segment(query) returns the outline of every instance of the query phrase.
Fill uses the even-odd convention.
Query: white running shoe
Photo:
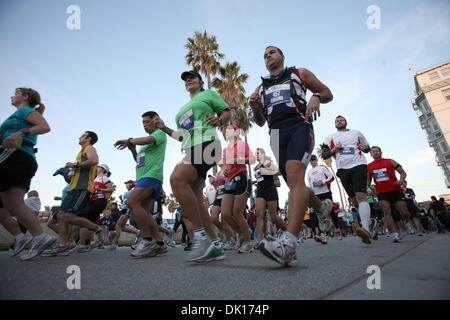
[[[45,232],[33,238],[32,243],[32,245],[29,251],[25,254],[20,257],[21,260],[24,261],[30,260],[36,257],[42,253],[47,249],[53,245],[57,240],[57,238]]]

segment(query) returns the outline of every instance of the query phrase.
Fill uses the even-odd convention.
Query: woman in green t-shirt
[[[215,91],[202,89],[204,84],[201,76],[195,71],[187,71],[182,73],[181,78],[185,83],[186,90],[190,93],[191,100],[179,110],[176,116],[177,131],[175,131],[165,126],[164,122],[160,120],[157,126],[168,135],[181,142],[185,157],[175,168],[170,179],[172,190],[175,196],[181,205],[185,216],[192,223],[194,230],[194,236],[192,248],[188,256],[188,261],[204,262],[224,259],[224,254],[208,212],[203,203],[203,190],[207,173],[221,158],[221,148],[220,141],[217,135],[216,127],[221,127],[228,123],[230,116],[229,107]]]
[[[42,115],[45,108],[37,91],[29,88],[17,88],[11,99],[11,103],[17,110],[1,124],[0,129],[0,222],[15,238],[11,253],[13,257],[23,250],[32,239],[32,246],[28,253],[21,256],[21,260],[29,260],[39,255],[56,241],[55,237],[43,232],[38,219],[24,203],[24,196],[30,187],[31,180],[37,170],[37,165],[34,153],[34,147],[37,141],[37,135],[44,134],[50,131],[50,127]],[[30,232],[33,238],[27,236],[22,233],[16,221],[12,219],[10,213],[14,213],[17,218]]]

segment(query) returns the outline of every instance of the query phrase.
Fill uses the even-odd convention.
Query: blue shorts
[[[272,129],[271,134],[271,148],[278,162],[280,171],[285,181],[287,182],[286,167],[287,160],[297,160],[303,163],[307,167],[315,145],[313,126],[308,122],[288,128]]]
[[[151,188],[153,189],[152,198],[158,201],[161,195],[162,187],[162,182],[156,179],[152,178],[142,178],[138,180],[136,184],[136,188],[143,188],[141,189]]]
[[[61,210],[65,212],[72,213],[82,216],[89,214],[91,200],[90,199],[91,193],[86,190],[74,190],[69,192],[68,191],[61,204]]]

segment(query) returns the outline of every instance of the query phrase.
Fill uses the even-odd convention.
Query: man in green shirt
[[[134,257],[150,257],[167,252],[167,247],[162,238],[159,232],[157,223],[149,213],[154,201],[159,199],[161,195],[163,176],[163,170],[167,140],[165,133],[156,128],[156,120],[160,118],[156,112],[150,111],[142,114],[144,130],[150,135],[145,137],[124,139],[116,142],[114,146],[121,150],[128,148],[131,152],[136,162],[136,186],[126,203],[132,212],[135,221],[141,231],[141,239],[130,254]],[[137,145],[141,146],[139,150],[135,150]]]

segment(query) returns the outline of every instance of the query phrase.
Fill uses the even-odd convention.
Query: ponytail
[[[34,109],[42,115],[44,113],[45,109],[45,105],[42,103],[37,104],[34,108]]]
[[[43,114],[45,110],[45,105],[41,102],[41,98],[39,93],[35,90],[31,88],[18,88],[15,90],[19,90],[23,96],[28,96],[28,100],[31,107],[41,114]]]

